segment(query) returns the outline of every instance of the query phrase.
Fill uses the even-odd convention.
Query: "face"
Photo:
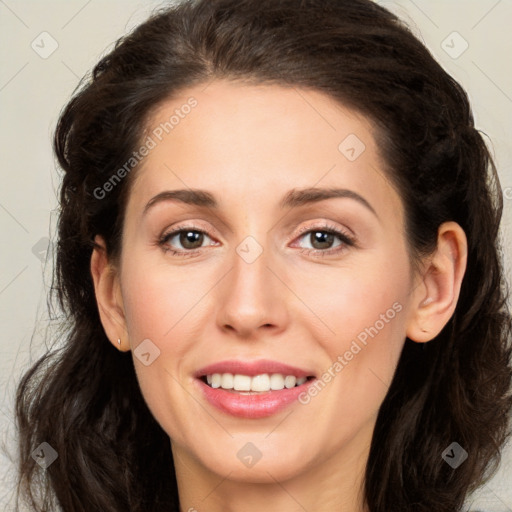
[[[171,438],[174,453],[215,474],[246,481],[282,480],[317,470],[329,461],[362,457],[367,452],[378,410],[387,392],[405,339],[412,284],[401,199],[386,177],[370,121],[317,92],[271,85],[257,86],[219,81],[189,89],[159,107],[148,126],[149,149],[133,183],[127,204],[118,277],[124,319],[141,390],[155,418]],[[171,128],[161,128],[174,115]]]

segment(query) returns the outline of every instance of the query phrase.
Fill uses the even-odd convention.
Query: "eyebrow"
[[[355,200],[364,206],[378,218],[377,213],[368,201],[363,197],[355,192],[348,189],[332,188],[322,188],[310,187],[312,188],[290,190],[279,203],[280,209],[291,208],[295,208],[333,198],[347,198]],[[148,201],[143,211],[143,216],[154,206],[158,203],[175,200],[187,204],[205,207],[215,209],[219,209],[219,203],[211,193],[204,190],[192,189],[178,189],[180,190],[165,191],[158,194]]]
[[[299,207],[304,205],[321,201],[333,198],[347,198],[355,200],[364,206],[369,210],[377,217],[378,217],[377,213],[368,201],[360,195],[355,192],[348,189],[332,188],[316,188],[309,188],[297,190],[295,189],[288,192],[280,203],[280,208],[293,207]]]

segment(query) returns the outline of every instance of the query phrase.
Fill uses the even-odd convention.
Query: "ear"
[[[106,334],[112,344],[118,349],[124,351],[129,350],[129,344],[127,340],[127,332],[125,318],[118,273],[117,269],[109,262],[106,249],[106,245],[102,237],[96,236],[94,242],[95,246],[91,256],[91,263],[90,268],[93,280],[97,304],[101,321]],[[119,338],[121,341],[120,345],[118,342]]]
[[[454,222],[445,222],[439,227],[436,251],[425,260],[419,283],[416,284],[413,294],[412,306],[407,327],[407,337],[416,342],[423,342],[430,341],[438,335],[451,318],[456,307],[467,262],[467,238],[461,226]]]

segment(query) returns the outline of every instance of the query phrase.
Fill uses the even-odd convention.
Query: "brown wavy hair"
[[[413,262],[435,249],[438,227],[445,221],[455,221],[464,229],[468,240],[468,265],[455,313],[438,336],[423,345],[406,339],[396,373],[378,415],[365,476],[365,500],[370,512],[452,512],[461,510],[466,494],[483,483],[497,467],[501,448],[508,437],[511,406],[511,317],[507,305],[498,234],[502,208],[502,197],[495,166],[480,132],[475,127],[467,95],[461,86],[439,66],[427,49],[396,16],[369,0],[200,0],[183,2],[155,11],[148,20],[120,40],[83,81],[59,118],[53,146],[62,172],[54,291],[65,316],[60,341],[29,369],[19,384],[16,407],[20,455],[18,502],[23,498],[36,511],[62,510],[66,512],[146,512],[180,510],[169,438],[149,412],[139,389],[130,353],[119,353],[107,339],[99,318],[89,266],[95,234],[105,238],[109,257],[115,260],[119,255],[125,205],[136,169],[101,200],[93,194],[139,148],[151,111],[189,86],[220,78],[255,84],[274,84],[318,90],[372,120],[386,166],[385,173],[400,194],[405,207],[408,244]],[[58,453],[58,459],[44,472],[29,455],[42,442],[48,442]],[[455,440],[470,454],[467,460],[454,471],[440,455]]]

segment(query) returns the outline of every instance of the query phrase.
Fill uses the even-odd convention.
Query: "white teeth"
[[[214,388],[219,388],[221,385],[221,381],[222,377],[221,374],[216,373],[211,376],[211,387]]]
[[[224,389],[233,389],[234,385],[234,379],[233,375],[229,373],[224,373],[226,374],[222,374],[221,387]]]
[[[249,376],[244,375],[236,374],[233,379],[233,388],[237,391],[250,391],[251,389],[251,377]]]
[[[243,392],[263,392],[281,390],[285,388],[290,389],[296,386],[300,386],[306,382],[307,378],[303,377],[298,378],[292,375],[274,374],[260,374],[252,377],[247,375],[226,373],[221,374],[217,373],[206,376],[207,383],[213,388],[220,388],[228,390],[233,390]]]
[[[292,376],[286,376],[284,382],[285,387],[288,389],[295,387],[296,381],[296,377]]]
[[[251,390],[254,391],[262,392],[270,390],[270,378],[268,374],[261,374],[263,375],[258,375],[253,377],[251,383]]]
[[[273,390],[280,390],[284,389],[284,377],[280,374],[272,374],[270,378],[270,389]]]

